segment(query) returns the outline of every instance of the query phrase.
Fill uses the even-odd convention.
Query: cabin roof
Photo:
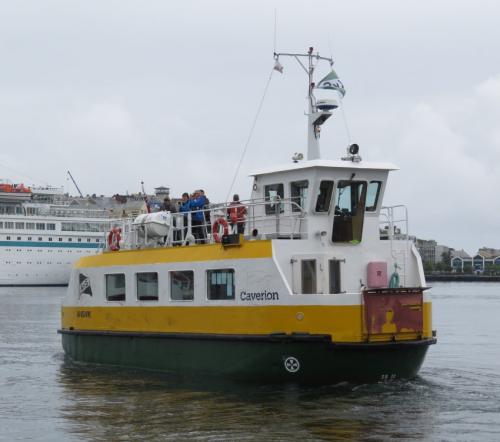
[[[346,170],[375,170],[384,171],[399,170],[399,168],[392,163],[372,162],[363,161],[356,163],[356,162],[337,160],[329,160],[320,159],[316,160],[301,161],[296,163],[291,163],[259,169],[252,172],[249,176],[256,176],[274,173],[286,172],[311,168],[326,168]]]

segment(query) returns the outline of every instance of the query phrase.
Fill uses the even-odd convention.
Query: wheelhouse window
[[[317,198],[315,212],[329,212],[330,208],[333,191],[334,186],[334,182],[329,180],[322,180],[319,187],[319,192]]]
[[[313,260],[301,260],[301,273],[302,277],[301,286],[301,292],[304,294],[312,294],[317,293],[317,288],[316,265],[316,260],[312,259]]]
[[[207,270],[207,294],[209,300],[234,300],[235,298],[234,269],[219,269],[217,270]]]
[[[362,181],[352,181],[339,181],[337,187],[335,198],[335,208],[332,238],[332,242],[349,242],[353,244],[359,243],[362,238],[362,234],[364,217],[366,194],[366,182]]]
[[[377,206],[381,187],[381,181],[371,181],[368,185],[366,199],[366,211],[373,212],[371,211],[376,211]]]
[[[171,300],[178,301],[190,301],[194,299],[194,271],[170,271],[170,294]]]
[[[307,198],[308,187],[308,183],[307,179],[302,181],[294,182],[290,183],[290,189],[292,205],[292,212],[299,212],[304,211]]]
[[[284,187],[282,183],[278,184],[264,185],[265,197],[265,201],[268,202],[265,207],[265,211],[267,215],[274,214],[278,213],[278,210],[281,214],[284,210],[284,205],[281,201],[284,197]]]
[[[136,274],[137,299],[141,301],[158,301],[158,272],[142,272]]]
[[[106,301],[125,301],[125,274],[105,274],[106,282]]]

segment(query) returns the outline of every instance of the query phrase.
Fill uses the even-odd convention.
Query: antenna
[[[320,159],[320,154],[319,139],[322,124],[332,115],[332,110],[338,107],[336,100],[317,100],[314,94],[314,89],[316,85],[313,78],[315,69],[317,65],[320,61],[325,61],[329,63],[330,67],[334,65],[333,57],[322,57],[318,53],[314,53],[314,47],[309,47],[307,53],[274,53],[274,57],[278,65],[279,57],[294,57],[306,74],[308,78],[308,114],[308,148],[307,159],[310,160]],[[282,69],[280,64],[277,69]],[[301,59],[306,59],[305,63]]]
[[[81,197],[83,198],[83,195],[78,186],[70,171],[68,169],[67,173],[70,178],[72,181]]]

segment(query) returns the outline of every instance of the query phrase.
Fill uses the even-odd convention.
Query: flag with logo
[[[79,295],[86,294],[92,296],[92,291],[90,283],[90,278],[84,274],[80,273],[79,278]]]
[[[320,80],[316,87],[316,88],[321,89],[326,89],[335,90],[340,93],[343,98],[346,92],[343,84],[339,78],[333,68],[330,73]]]

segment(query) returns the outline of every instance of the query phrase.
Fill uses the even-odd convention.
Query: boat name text
[[[268,301],[279,300],[279,295],[277,291],[272,292],[264,290],[265,291],[259,292],[251,292],[241,291],[240,295],[240,299],[243,301]]]
[[[78,310],[77,313],[77,317],[80,318],[90,318],[91,316],[91,311],[85,310]]]

